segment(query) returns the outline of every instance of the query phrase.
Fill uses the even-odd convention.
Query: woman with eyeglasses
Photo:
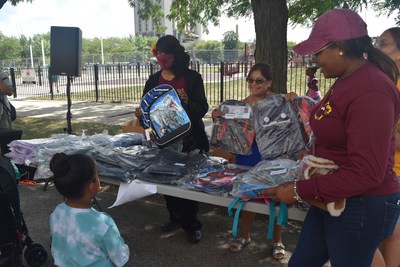
[[[301,55],[314,54],[316,64],[326,78],[337,78],[327,94],[315,107],[310,116],[310,123],[315,139],[313,155],[334,161],[339,168],[331,173],[306,180],[302,179],[262,191],[266,195],[272,196],[274,200],[291,204],[312,199],[327,203],[346,199],[345,209],[339,217],[333,217],[326,211],[314,206],[310,207],[304,221],[298,243],[290,259],[288,266],[322,266],[329,260],[332,266],[348,267],[361,266],[370,266],[376,249],[383,240],[392,234],[400,212],[400,184],[393,170],[395,145],[395,127],[400,114],[400,95],[396,87],[399,71],[391,59],[372,45],[372,40],[368,35],[366,24],[356,12],[348,9],[333,9],[322,14],[316,21],[308,39],[295,46],[294,51]]]
[[[400,255],[399,251],[400,247],[400,217],[399,217],[393,233],[390,237],[386,238],[379,247],[375,254],[374,260],[372,266],[375,267],[383,266],[390,267],[396,267],[400,266]],[[400,70],[400,27],[394,27],[386,30],[381,34],[376,43],[376,47],[391,58],[396,64],[398,70]],[[395,135],[396,141],[395,162],[394,166],[394,170],[398,178],[400,179],[400,128],[397,128]],[[397,87],[400,91],[400,80],[397,80]]]
[[[253,105],[256,101],[264,99],[275,94],[269,90],[272,84],[272,69],[268,64],[258,63],[251,68],[246,79],[250,93],[251,94],[242,101],[251,105]],[[230,246],[230,250],[235,253],[240,251],[251,243],[250,229],[257,213],[243,210],[241,213],[241,238],[239,238]],[[277,260],[282,260],[285,255],[285,247],[282,242],[282,226],[278,225],[275,222],[273,237],[274,241],[273,248],[272,257]],[[239,154],[235,155],[235,160],[236,164],[244,166],[255,166],[258,162],[262,161],[262,157],[258,149],[256,142],[254,142],[252,148],[252,153],[249,155],[241,155]],[[219,109],[214,109],[211,114],[214,122],[218,116],[222,116],[225,114]],[[292,92],[285,95],[286,100],[293,100],[297,95]]]

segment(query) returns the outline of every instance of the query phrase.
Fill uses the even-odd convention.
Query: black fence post
[[[39,81],[39,86],[42,86],[42,71],[40,65],[38,67],[38,72],[37,73]]]
[[[220,102],[221,104],[224,100],[223,93],[224,95],[224,79],[225,63],[222,61],[221,60],[220,67]]]
[[[140,64],[138,61],[136,66],[137,68],[137,74],[140,79]]]
[[[150,63],[150,75],[153,75],[154,73],[154,68],[152,63]]]
[[[15,70],[14,68],[10,68],[10,73],[11,79],[13,90],[13,97],[16,98],[17,98],[16,82],[15,79]]]
[[[99,68],[98,64],[95,64],[94,66],[94,70],[95,84],[95,88],[96,102],[98,102],[99,98],[98,84],[99,76]]]
[[[48,71],[48,78],[50,91],[51,99],[52,100],[54,99],[53,84],[53,76],[51,72],[51,66],[49,66]]]

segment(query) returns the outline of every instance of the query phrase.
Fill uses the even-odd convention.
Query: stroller
[[[18,188],[18,184],[19,172],[15,165],[13,165],[7,157],[0,155],[0,267],[15,267],[23,266],[22,261],[22,255],[23,255],[28,265],[34,267],[43,265],[46,261],[48,256],[47,252],[42,245],[33,243],[32,239],[29,237],[27,228],[20,209],[20,202]]]

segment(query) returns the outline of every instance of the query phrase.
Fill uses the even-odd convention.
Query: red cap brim
[[[302,55],[307,55],[312,54],[320,49],[329,43],[329,41],[318,39],[310,39],[310,38],[298,44],[293,47],[293,51],[297,54]]]

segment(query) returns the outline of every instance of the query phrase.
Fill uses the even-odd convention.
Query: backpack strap
[[[288,226],[288,209],[286,203],[282,202],[280,202],[280,207],[278,215],[277,222],[278,225],[282,225],[286,227]]]
[[[271,200],[270,202],[269,200],[269,220],[267,234],[267,239],[272,239],[273,235],[274,224],[275,218],[275,202]]]
[[[228,207],[228,215],[231,216],[233,215],[232,208],[237,204],[235,203],[239,203],[236,209],[235,215],[234,218],[234,222],[232,228],[232,235],[236,237],[237,237],[237,231],[239,219],[240,212],[243,206],[243,205],[247,202],[242,199],[238,197],[236,197],[230,204]]]
[[[275,211],[276,203],[270,199],[269,203],[270,211],[268,227],[267,236],[268,239],[272,239],[275,219]],[[288,211],[287,206],[284,202],[280,202],[279,211],[277,219],[277,225],[283,225],[287,227],[288,225]]]

